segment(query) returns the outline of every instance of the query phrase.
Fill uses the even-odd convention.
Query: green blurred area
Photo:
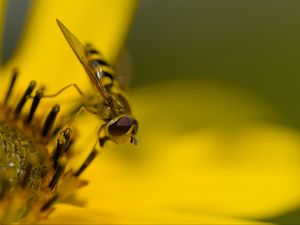
[[[300,105],[298,100],[300,93],[300,1],[234,0],[148,0],[141,0],[128,40],[127,45],[131,53],[133,64],[133,85],[137,87],[150,84],[163,82],[167,85],[168,81],[177,80],[191,80],[199,83],[199,90],[202,86],[201,81],[215,82],[237,87],[257,96],[281,113],[281,117],[275,121],[300,129]],[[268,222],[272,222],[280,224],[300,223],[300,214],[299,207],[270,218],[255,218]],[[182,89],[178,85],[178,93]]]
[[[236,85],[260,97],[283,113],[279,121],[300,129],[300,108],[298,100],[300,93],[299,85],[300,81],[300,1],[229,0],[225,1],[215,0],[141,0],[128,40],[128,44],[133,62],[133,85],[138,86],[156,82],[173,80],[177,79],[192,80],[199,77],[195,82],[202,80],[209,80]]]

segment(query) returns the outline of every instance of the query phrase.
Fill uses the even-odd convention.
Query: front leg
[[[102,125],[99,129],[97,135],[98,133],[98,136],[100,147],[103,147],[106,142],[107,141],[111,139],[107,136],[105,128],[106,128],[107,124],[106,123]]]

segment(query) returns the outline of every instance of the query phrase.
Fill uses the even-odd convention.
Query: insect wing
[[[89,64],[89,62],[87,58],[85,48],[83,44],[66,28],[64,24],[57,19],[56,21],[60,28],[64,36],[75,54],[80,62],[83,66],[92,82],[95,86],[104,99],[108,99],[107,94],[104,88],[99,81],[99,79],[94,75],[94,71]]]
[[[117,70],[116,77],[117,81],[118,79],[119,85],[120,87],[123,91],[128,92],[129,87],[131,83],[132,73],[132,68],[131,64],[132,64],[130,55],[127,49],[126,48],[122,50],[119,55],[116,62],[116,72]]]

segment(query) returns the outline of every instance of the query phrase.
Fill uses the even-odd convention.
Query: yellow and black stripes
[[[87,58],[91,67],[93,68],[94,75],[101,83],[106,89],[106,91],[110,92],[111,88],[116,84],[116,78],[115,71],[109,63],[104,59],[103,55],[90,44],[85,45]]]

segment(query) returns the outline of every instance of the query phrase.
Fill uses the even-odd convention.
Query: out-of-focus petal
[[[12,67],[16,66],[20,68],[22,84],[26,85],[30,80],[35,79],[39,82],[47,85],[47,90],[52,93],[71,83],[77,83],[82,89],[91,88],[85,72],[68,45],[56,23],[56,17],[60,20],[84,43],[89,42],[96,46],[104,55],[108,61],[113,62],[116,58],[125,40],[134,12],[137,2],[136,0],[112,0],[108,1],[104,0],[98,0],[76,1],[68,0],[62,1],[58,0],[48,1],[39,1],[37,0],[33,2],[31,14],[28,20],[24,35],[17,52],[5,67],[3,73],[9,73]],[[75,91],[66,91],[74,94]]]
[[[159,214],[156,209],[147,209],[150,211],[141,213],[137,212],[134,216],[128,214],[124,215],[115,214],[105,211],[94,210],[67,205],[59,204],[55,211],[47,220],[39,221],[38,225],[39,224],[231,224],[270,224],[268,223],[261,223],[256,221],[246,220],[221,216],[209,215],[202,214],[198,215],[179,214],[176,212],[166,211],[164,215]]]
[[[155,207],[159,210],[175,210],[179,212],[201,213],[258,218],[273,215],[296,205],[300,199],[300,182],[299,178],[300,164],[300,136],[297,131],[281,126],[262,121],[266,116],[274,114],[265,106],[241,91],[236,91],[216,86],[200,85],[198,90],[193,88],[197,85],[183,83],[166,87],[144,89],[145,93],[138,92],[140,97],[134,96],[138,101],[135,105],[140,125],[138,146],[116,146],[101,155],[97,159],[83,175],[91,181],[89,187],[83,188],[79,195],[80,199],[86,199],[88,208],[108,209],[112,212],[132,213],[136,210],[147,212],[152,212],[147,207]],[[90,126],[83,131],[89,132]],[[86,124],[91,124],[88,120],[84,120]],[[176,91],[176,86],[180,91]]]
[[[19,78],[14,86],[20,96],[32,79],[38,81],[38,87],[46,86],[45,94],[53,94],[72,83],[76,83],[85,93],[89,93],[93,89],[86,73],[77,59],[64,37],[56,22],[56,18],[60,19],[82,42],[89,42],[95,45],[109,61],[113,62],[121,49],[129,28],[137,2],[136,0],[93,0],[79,1],[65,0],[37,1],[33,1],[32,11],[28,20],[24,35],[17,51],[13,58],[1,69],[0,83],[8,85],[11,71],[13,67],[18,67],[20,72]],[[64,112],[82,99],[76,90],[72,87],[54,98],[43,99],[37,113],[42,114],[46,109],[48,110],[54,104],[59,103],[61,107],[60,115],[65,115]],[[0,96],[4,96],[4,92],[8,89],[4,87],[0,91]],[[11,99],[11,101],[18,101],[19,98]],[[26,105],[24,110],[28,110]]]

